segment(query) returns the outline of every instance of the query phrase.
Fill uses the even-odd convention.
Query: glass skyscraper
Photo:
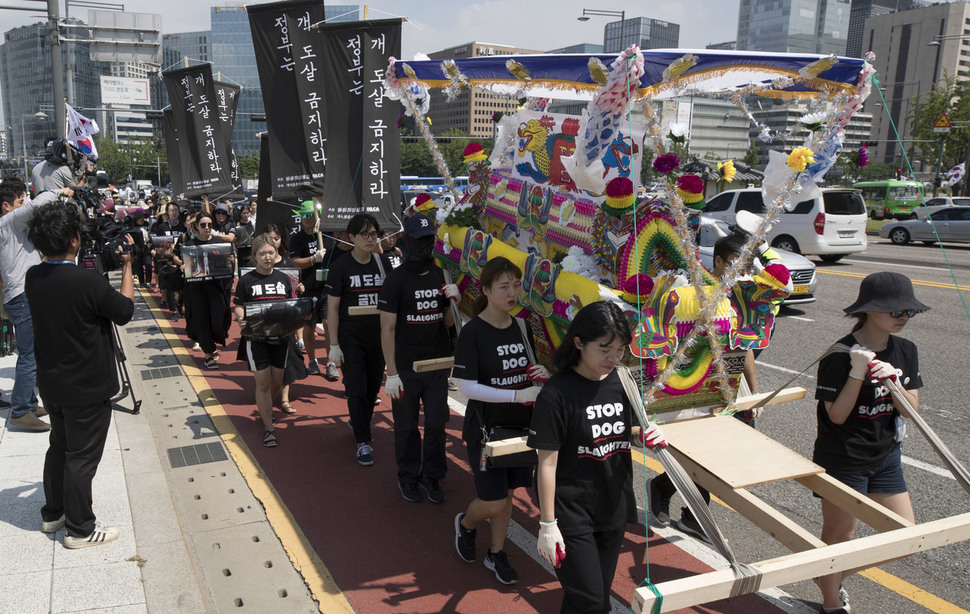
[[[618,21],[607,23],[604,28],[604,38],[603,53],[618,53],[630,45],[635,43],[642,49],[679,48],[679,24],[643,17],[632,17],[622,21]]]
[[[740,0],[736,47],[739,50],[802,53],[832,54],[845,55],[850,13],[850,0]]]

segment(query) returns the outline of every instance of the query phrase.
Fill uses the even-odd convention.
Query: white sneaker
[[[199,343],[197,341],[192,348],[192,351],[201,351],[201,348]]]
[[[100,522],[96,522],[94,530],[88,537],[74,537],[70,535],[65,535],[64,542],[64,546],[69,549],[77,549],[102,545],[113,541],[118,538],[120,533],[118,527],[105,527]]]

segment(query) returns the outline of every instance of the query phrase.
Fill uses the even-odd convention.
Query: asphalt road
[[[773,391],[820,356],[836,340],[850,331],[852,322],[841,311],[855,300],[861,279],[874,271],[895,270],[913,279],[917,297],[933,309],[913,318],[901,334],[918,345],[924,389],[920,391],[920,411],[938,434],[964,464],[970,466],[970,412],[967,407],[968,365],[965,347],[970,337],[970,317],[953,282],[961,284],[966,302],[970,305],[970,246],[946,244],[945,257],[939,246],[914,245],[898,246],[872,236],[868,250],[831,265],[818,262],[817,302],[783,309],[769,348],[760,355],[757,372],[761,392]],[[845,583],[855,612],[962,612],[970,608],[970,541],[879,566],[882,572],[852,577]],[[918,430],[911,426],[909,438],[903,443],[904,469],[919,523],[970,511],[970,497],[950,476]],[[810,459],[816,430],[814,391],[815,374],[815,367],[792,383],[810,391],[805,400],[767,408],[757,424],[759,430]],[[745,520],[721,505],[713,505],[715,517],[741,561],[756,561],[786,554],[787,550]],[[821,526],[820,505],[807,489],[793,482],[755,487],[753,492],[817,535]],[[781,588],[816,609],[820,599],[816,585],[807,581]],[[679,495],[670,506],[675,519],[680,506]],[[870,535],[873,531],[861,524],[856,536]]]

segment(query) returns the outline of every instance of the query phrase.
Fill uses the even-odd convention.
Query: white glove
[[[540,529],[537,541],[537,548],[540,556],[556,568],[560,567],[562,561],[566,556],[564,540],[558,527],[557,520],[540,522]]]
[[[875,358],[875,354],[859,344],[856,344],[851,347],[849,352],[851,367],[849,377],[855,379],[864,380],[869,369],[869,362]]]
[[[541,389],[536,386],[529,386],[529,387],[517,390],[515,390],[514,402],[522,404],[533,405]]]
[[[312,257],[315,263],[321,263],[323,262],[326,251],[325,249],[320,249],[313,254]]]
[[[879,360],[873,360],[868,363],[868,370],[865,379],[882,381],[888,379],[893,381],[897,381],[897,372],[894,366],[887,362]]]
[[[445,297],[453,301],[460,301],[461,295],[457,285],[453,284],[446,284],[442,286],[441,290]]]
[[[531,365],[527,370],[528,379],[535,382],[544,383],[551,377],[549,372],[543,365]]]
[[[393,400],[400,400],[403,396],[403,383],[399,375],[388,375],[385,384],[385,389],[389,397]]]
[[[342,351],[339,345],[335,344],[330,346],[329,353],[329,360],[339,367],[343,364],[344,360],[344,356]]]
[[[651,450],[656,447],[667,448],[667,442],[661,429],[656,423],[649,423],[646,427],[642,428],[640,433],[637,439],[639,444]]]

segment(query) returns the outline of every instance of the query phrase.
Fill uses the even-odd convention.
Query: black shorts
[[[305,291],[302,297],[314,297],[317,299],[314,305],[312,315],[312,319],[307,325],[313,325],[322,323],[326,320],[327,314],[327,295],[323,286],[318,288]]]
[[[908,492],[901,465],[901,447],[898,443],[892,452],[882,461],[877,465],[867,470],[859,472],[841,472],[836,469],[825,469],[829,475],[863,495],[874,494],[896,494]]]
[[[257,339],[245,339],[246,351],[248,355],[248,363],[251,371],[259,371],[269,367],[274,367],[280,369],[285,369],[287,358],[287,345],[285,342],[281,343],[272,343]]]
[[[533,482],[534,467],[488,468],[484,471],[480,471],[480,465],[482,446],[480,441],[472,442],[465,442],[470,466],[472,471],[477,497],[483,501],[496,501],[506,499],[509,491],[519,487],[530,487]]]

